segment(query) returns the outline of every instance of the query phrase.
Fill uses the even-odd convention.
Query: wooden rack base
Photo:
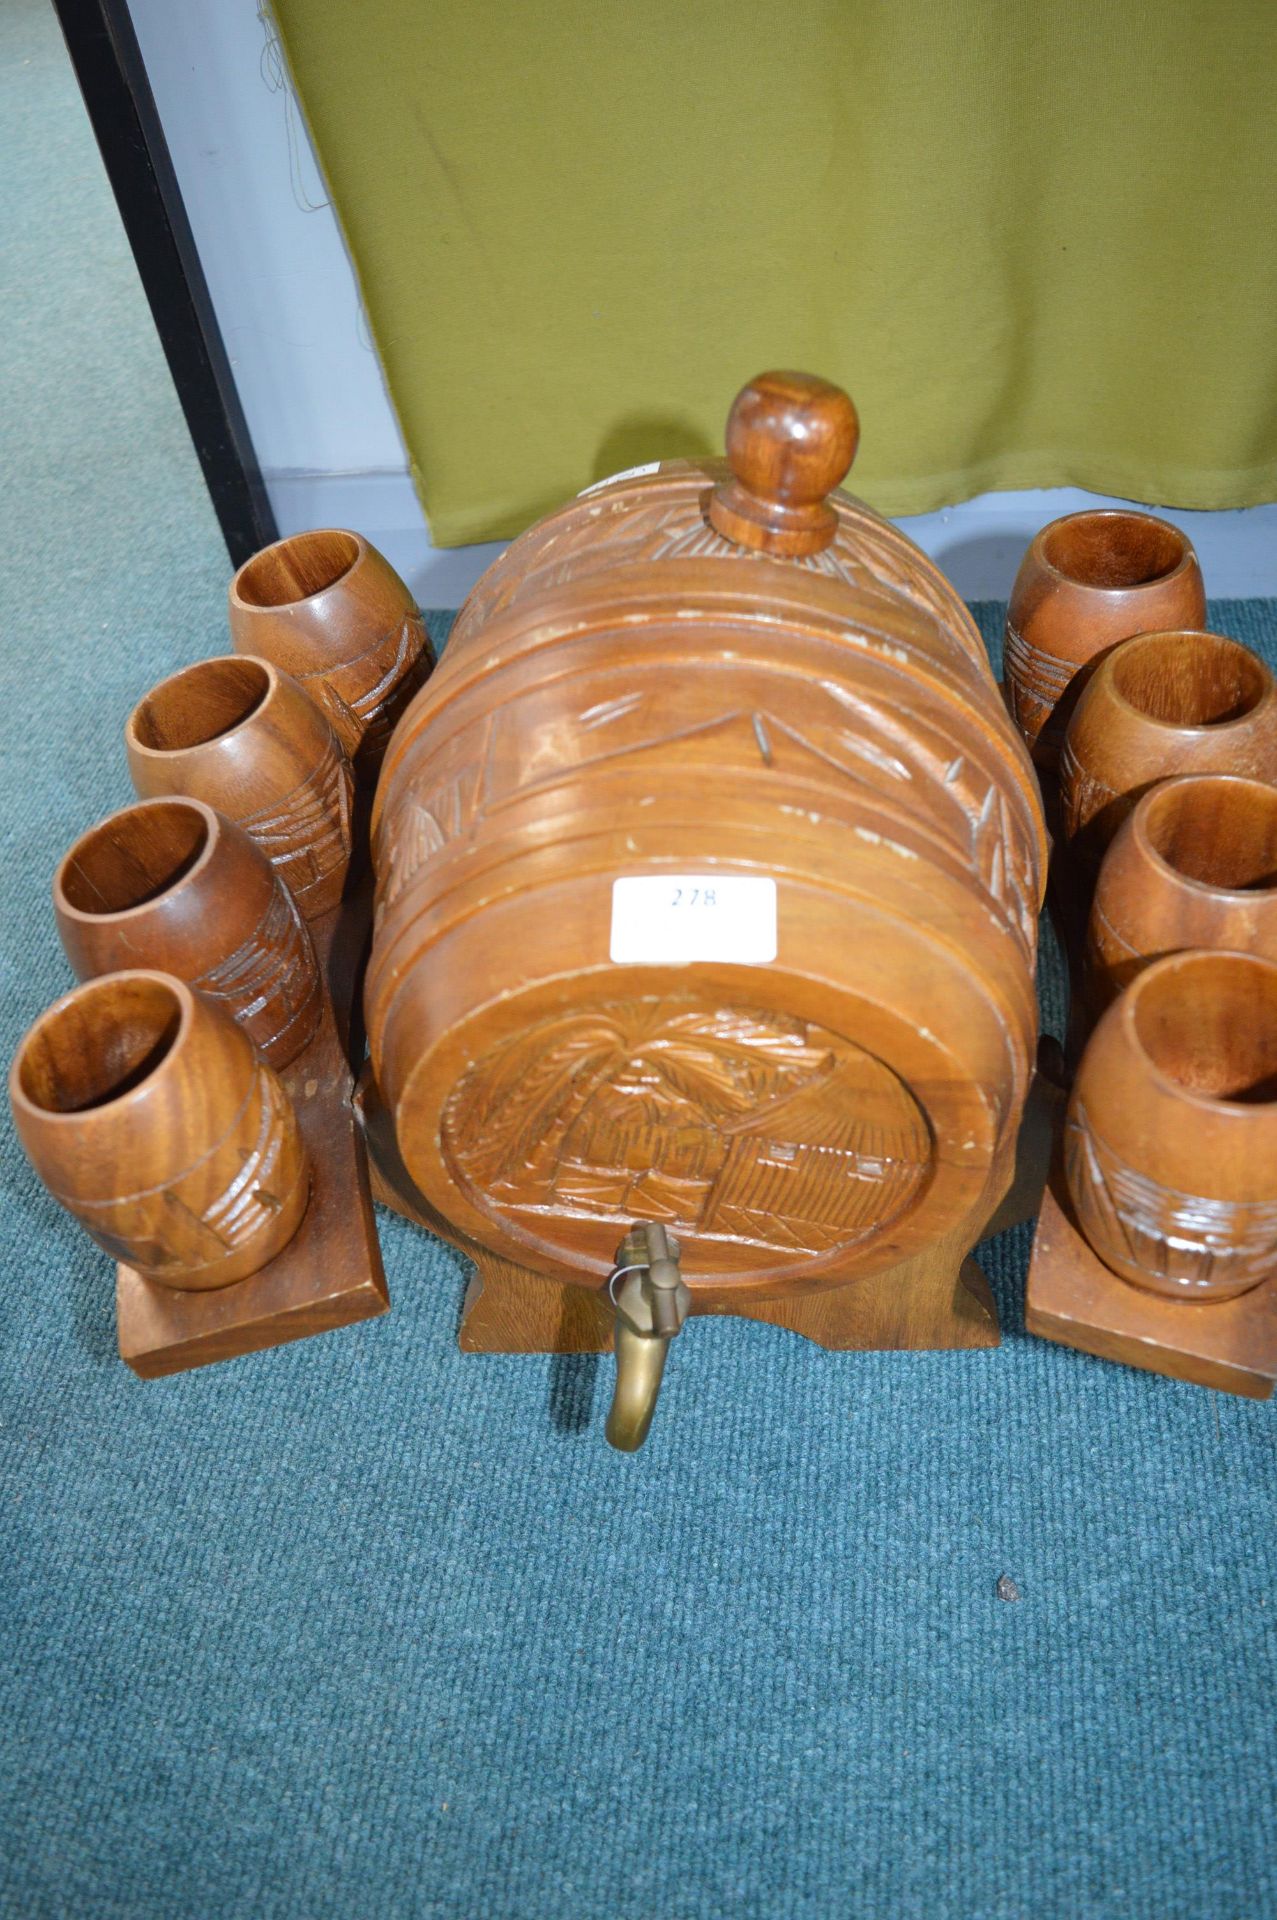
[[[387,1311],[389,1300],[373,1214],[366,1151],[352,1105],[353,1083],[345,1045],[367,920],[367,899],[358,896],[311,925],[325,990],[324,1009],[313,1041],[280,1076],[295,1105],[312,1167],[312,1196],[301,1226],[289,1244],[260,1272],[223,1289],[187,1293],[147,1280],[127,1266],[117,1267],[117,1320],[120,1357],[140,1376],[150,1378],[188,1370],[372,1318]]]
[[[1030,1332],[1100,1357],[1256,1399],[1271,1398],[1277,1376],[1277,1275],[1254,1290],[1231,1300],[1201,1304],[1165,1298],[1138,1288],[1114,1275],[1090,1248],[1076,1222],[1061,1173],[1056,1170],[1044,1196],[1035,1237],[1027,1287],[1026,1326]]]

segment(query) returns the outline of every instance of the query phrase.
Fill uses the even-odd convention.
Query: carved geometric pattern
[[[283,1148],[285,1127],[292,1122],[287,1097],[278,1079],[259,1065],[255,1069],[253,1088],[247,1103],[247,1121],[241,1132],[246,1132],[255,1114],[257,1126],[247,1150],[241,1145],[242,1168],[219,1197],[204,1210],[203,1223],[228,1250],[238,1248],[272,1222],[286,1196],[275,1192],[275,1178]]]
[[[706,520],[702,501],[713,480],[708,472],[703,487],[671,497],[667,489],[623,488],[609,513],[606,492],[591,497],[591,509],[525,535],[509,563],[498,562],[472,593],[454,632],[454,644],[518,600],[545,593],[607,568],[667,560],[713,558],[739,565],[766,559],[720,535]],[[837,579],[858,589],[906,599],[951,628],[964,617],[958,597],[930,576],[892,528],[879,526],[868,511],[859,507],[841,523],[832,544],[817,555],[787,559],[784,564]]]
[[[1167,1187],[1130,1167],[1097,1135],[1082,1106],[1076,1103],[1065,1129],[1065,1172],[1084,1235],[1102,1256],[1105,1244],[1121,1249],[1127,1259],[1147,1273],[1189,1294],[1248,1279],[1256,1284],[1277,1269],[1277,1201],[1240,1202],[1195,1195]]]
[[[1014,806],[1006,789],[962,754],[937,723],[923,724],[918,715],[897,714],[885,705],[860,700],[844,688],[827,689],[858,717],[856,733],[846,735],[841,744],[850,755],[864,755],[868,744],[876,740],[880,764],[891,764],[905,780],[924,782],[938,806],[948,802],[948,817],[958,845],[967,843],[973,869],[991,896],[1007,913],[1031,962],[1036,950],[1038,899],[1034,876],[1036,844],[1020,811]]]
[[[272,1031],[264,1035],[255,1030],[254,1037],[261,1050],[268,1050],[300,1016],[308,1015],[321,989],[313,969],[310,941],[294,899],[285,887],[276,887],[261,922],[241,945],[191,982],[213,999],[221,1000],[236,1019],[245,1023],[269,1012]]]
[[[313,771],[288,793],[251,814],[240,817],[239,823],[263,850],[296,897],[304,897],[307,890],[349,860],[352,843],[352,777],[348,761],[330,737]]]
[[[391,815],[389,808],[382,821],[374,857],[379,879],[376,921],[404,893],[437,853],[479,824],[483,817],[481,795],[485,786],[492,733],[492,717],[484,716],[473,744],[467,734],[465,759],[458,772],[446,774],[423,795],[399,798],[393,813],[393,832],[387,831]]]
[[[280,1161],[295,1120],[279,1080],[258,1061],[247,1096],[226,1135],[183,1172],[161,1186],[117,1196],[98,1203],[75,1200],[75,1210],[99,1245],[113,1257],[157,1272],[169,1267],[195,1271],[238,1249],[272,1223],[290,1195],[279,1190]],[[209,1199],[206,1195],[210,1167],[220,1157],[238,1161],[230,1180]],[[128,1219],[127,1237],[112,1232],[115,1217]]]
[[[621,485],[612,499],[605,484],[578,507],[526,534],[475,588],[454,630],[454,647],[512,606],[606,571],[665,561],[714,558],[740,566],[776,563],[721,536],[706,519],[704,502],[719,466]],[[931,752],[920,742],[917,721],[893,715],[887,703],[860,700],[831,679],[821,686],[856,714],[831,750],[789,727],[789,735],[845,778],[882,786],[882,776],[940,782],[941,802],[950,801],[952,843],[976,868],[990,895],[1011,921],[1022,949],[1031,959],[1036,949],[1038,848],[1023,797],[1009,770],[972,768],[956,743],[937,738]],[[981,679],[988,675],[982,648],[969,634],[962,605],[944,581],[933,578],[914,550],[862,505],[847,500],[834,541],[823,553],[783,564],[838,579],[862,594],[916,605],[975,654]],[[467,771],[485,762],[489,741],[469,752],[463,770],[441,765],[437,785],[420,784],[412,813],[378,846],[379,912],[384,912],[442,848],[480,822],[483,805],[508,801],[517,789],[507,778],[499,793]],[[517,790],[526,793],[591,764],[648,751],[728,725],[741,715],[729,712],[682,734],[668,724],[628,730],[624,744],[594,755],[573,750],[569,767],[536,766]],[[909,630],[889,621],[875,631],[871,600],[861,603],[858,624],[866,640],[887,643],[888,654],[933,679],[938,665]],[[580,736],[647,702],[640,693],[579,714]],[[788,730],[765,710],[748,718],[765,739]],[[941,671],[965,687],[970,665],[955,659]]]
[[[925,1179],[932,1152],[928,1126],[908,1089],[884,1063],[833,1033],[794,1018],[742,1007],[709,1008],[687,997],[651,997],[609,1003],[547,1019],[500,1044],[468,1069],[446,1103],[442,1134],[448,1159],[490,1212],[531,1223],[549,1216],[625,1221],[635,1216],[663,1220],[685,1235],[770,1250],[824,1252],[864,1236],[898,1215]]]
[[[1138,959],[1142,957],[1152,958],[1156,955],[1142,956],[1126,935],[1117,928],[1101,900],[1097,897],[1092,905],[1092,919],[1103,931],[1106,945],[1111,949],[1115,948],[1128,957]]]
[[[395,635],[383,635],[356,656],[333,667],[322,668],[297,676],[312,698],[328,711],[341,738],[353,745],[357,742],[375,755],[382,752],[400,715],[428,677],[432,662],[424,623],[418,615],[407,616]],[[374,684],[353,695],[342,689],[359,682],[362,663],[384,654],[388,646],[393,648],[390,663]]]
[[[893,712],[885,702],[863,699],[841,684],[822,681],[820,694],[837,706],[818,739],[768,710],[733,709],[681,729],[671,729],[671,706],[678,703],[668,690],[654,697],[640,691],[582,711],[571,729],[556,729],[555,739],[572,742],[570,766],[547,761],[537,775],[518,783],[511,778],[512,754],[501,756],[501,775],[488,772],[495,744],[491,721],[484,719],[484,738],[456,744],[457,772],[445,761],[436,784],[398,799],[393,832],[383,831],[376,854],[381,881],[379,915],[393,904],[442,849],[480,824],[484,809],[586,769],[672,748],[682,751],[736,729],[742,765],[772,764],[785,741],[847,783],[904,796],[912,786],[926,790],[933,803],[930,821],[946,830],[955,854],[970,866],[1009,920],[1030,962],[1035,950],[1038,900],[1034,877],[1036,848],[1022,804],[947,737],[939,721]],[[517,707],[507,712],[513,728]]]
[[[413,616],[405,619],[400,631],[393,661],[375,685],[351,704],[364,729],[364,740],[382,750],[403,711],[427,679],[432,664],[424,624],[419,617]]]
[[[1119,797],[1115,789],[1091,774],[1079,761],[1070,738],[1066,734],[1059,765],[1059,778],[1067,828],[1070,834],[1075,833],[1102,812]]]
[[[1009,622],[1005,630],[1004,669],[1013,717],[1019,727],[1033,729],[1039,727],[1063,696],[1078,670],[1077,663],[1063,660],[1026,640]]]

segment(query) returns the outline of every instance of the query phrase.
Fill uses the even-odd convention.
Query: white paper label
[[[656,473],[660,469],[661,461],[655,461],[642,465],[636,466],[598,480],[580,491],[578,498],[585,497],[599,490],[622,482]]]
[[[630,964],[680,964],[712,960],[763,966],[777,957],[777,886],[773,878],[708,873],[622,877],[613,881],[610,955],[612,962]]]

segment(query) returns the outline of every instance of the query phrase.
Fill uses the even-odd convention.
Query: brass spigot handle
[[[660,1389],[670,1340],[680,1332],[690,1307],[690,1292],[681,1278],[677,1243],[655,1222],[633,1227],[617,1251],[617,1263],[608,1282],[608,1294],[615,1312],[616,1384],[606,1426],[608,1442],[620,1451],[637,1451],[647,1437]]]
[[[648,1435],[658,1398],[669,1346],[669,1338],[640,1335],[618,1318],[615,1329],[616,1381],[605,1429],[607,1441],[615,1450],[633,1452],[641,1448]]]

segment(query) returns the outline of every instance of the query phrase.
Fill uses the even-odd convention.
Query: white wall
[[[355,526],[382,547],[429,604],[456,604],[500,546],[445,552],[434,550],[408,472],[406,452],[371,340],[351,264],[284,67],[273,26],[254,0],[130,0],[130,10],[270,499],[283,532],[330,524]]]
[[[331,524],[355,526],[383,549],[427,605],[456,606],[500,546],[434,550],[409,477],[405,450],[372,344],[353,272],[266,10],[254,0],[130,0],[130,9],[268,490],[283,532]],[[900,522],[971,598],[1005,598],[1025,544],[1037,528],[1060,513],[1106,500],[1074,489],[986,495],[958,507]],[[1229,513],[1167,513],[1195,541],[1211,594],[1223,597],[1277,593],[1277,505]]]
[[[1034,533],[1058,515],[1100,506],[1144,505],[1075,488],[988,493],[941,512],[899,518],[897,524],[935,558],[966,599],[1007,599],[1023,551]],[[1154,508],[1188,535],[1197,551],[1210,597],[1227,598],[1277,595],[1277,503],[1233,511],[1207,512]]]

